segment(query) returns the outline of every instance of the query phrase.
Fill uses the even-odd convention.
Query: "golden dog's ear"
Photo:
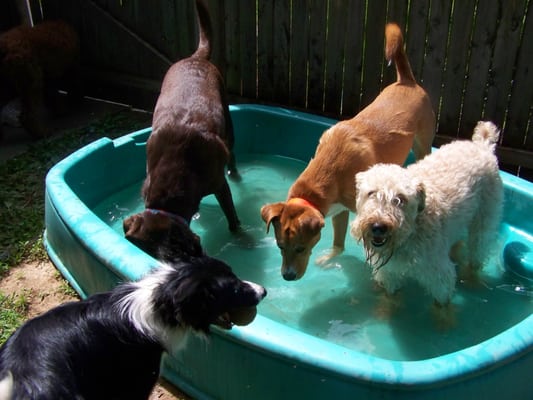
[[[418,183],[417,186],[416,190],[418,203],[418,212],[420,212],[424,210],[425,206],[426,194],[425,187],[423,183]]]
[[[267,225],[266,230],[267,234],[269,231],[270,224],[274,218],[279,218],[285,206],[285,202],[279,202],[277,203],[273,203],[265,205],[261,208],[261,216],[263,220]]]

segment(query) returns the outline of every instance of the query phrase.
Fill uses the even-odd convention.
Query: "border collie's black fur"
[[[121,284],[111,291],[91,296],[85,300],[64,304],[28,321],[15,332],[0,349],[0,399],[147,399],[158,378],[162,351],[175,351],[185,344],[187,334],[190,330],[206,336],[212,323],[229,330],[233,323],[246,324],[255,318],[255,307],[267,293],[262,286],[239,280],[225,263],[203,255],[179,264],[164,264],[139,281]]]

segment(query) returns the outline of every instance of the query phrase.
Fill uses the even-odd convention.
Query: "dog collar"
[[[293,204],[297,205],[310,207],[315,209],[321,213],[322,215],[322,212],[312,203],[305,199],[298,197],[293,197],[287,201],[287,204]]]
[[[189,226],[189,221],[188,221],[180,215],[176,214],[166,211],[158,209],[148,208],[147,207],[145,211],[146,211],[154,215],[159,214],[166,216],[170,218],[187,226]]]

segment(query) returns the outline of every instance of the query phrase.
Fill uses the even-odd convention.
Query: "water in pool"
[[[381,291],[374,286],[360,246],[350,237],[346,237],[346,251],[331,261],[326,268],[316,266],[312,260],[328,250],[332,243],[331,220],[327,220],[321,240],[315,248],[306,273],[300,281],[286,282],[280,274],[281,257],[272,232],[267,233],[259,211],[262,205],[285,199],[289,187],[306,165],[302,162],[282,157],[258,155],[242,155],[237,159],[243,181],[230,183],[234,200],[243,228],[243,234],[233,235],[228,231],[226,221],[214,196],[206,197],[202,202],[199,213],[191,223],[192,230],[201,235],[203,245],[207,253],[228,263],[241,278],[262,283],[268,290],[268,295],[259,308],[262,315],[289,326],[348,348],[391,360],[419,360],[446,354],[484,341],[522,320],[533,311],[533,298],[528,290],[516,290],[521,284],[503,272],[499,256],[486,266],[477,285],[459,282],[453,300],[455,322],[444,330],[436,321],[432,300],[420,287],[413,283],[403,288],[393,301],[387,300]],[[139,182],[105,200],[94,209],[95,213],[122,235],[122,219],[143,209]],[[502,224],[502,239],[511,234],[509,228]]]

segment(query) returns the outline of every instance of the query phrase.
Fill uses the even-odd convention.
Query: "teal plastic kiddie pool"
[[[434,322],[430,297],[414,284],[407,286],[399,295],[397,308],[382,307],[380,291],[374,288],[360,246],[349,237],[345,252],[322,269],[312,262],[331,245],[331,222],[327,221],[321,240],[315,249],[305,276],[297,282],[284,282],[279,269],[281,261],[272,233],[268,234],[258,212],[262,204],[284,199],[288,188],[313,154],[321,133],[336,121],[285,109],[252,105],[231,106],[231,113],[235,129],[237,162],[243,177],[241,182],[229,182],[244,233],[232,235],[213,196],[206,197],[190,227],[201,236],[206,253],[227,261],[241,278],[258,282],[267,288],[269,296],[260,304],[258,315],[252,324],[223,331],[215,328],[208,342],[193,337],[185,351],[164,357],[163,375],[196,398],[231,399],[356,399],[470,399],[533,398],[533,342],[533,184],[502,172],[505,189],[504,216],[494,258],[484,269],[479,283],[459,282],[453,301],[456,321],[444,328]],[[145,175],[145,143],[151,129],[144,129],[114,140],[103,138],[77,151],[51,169],[46,180],[46,221],[45,244],[52,261],[82,297],[111,288],[121,281],[137,279],[159,263],[124,239],[121,228],[123,218],[141,209],[140,185]]]

